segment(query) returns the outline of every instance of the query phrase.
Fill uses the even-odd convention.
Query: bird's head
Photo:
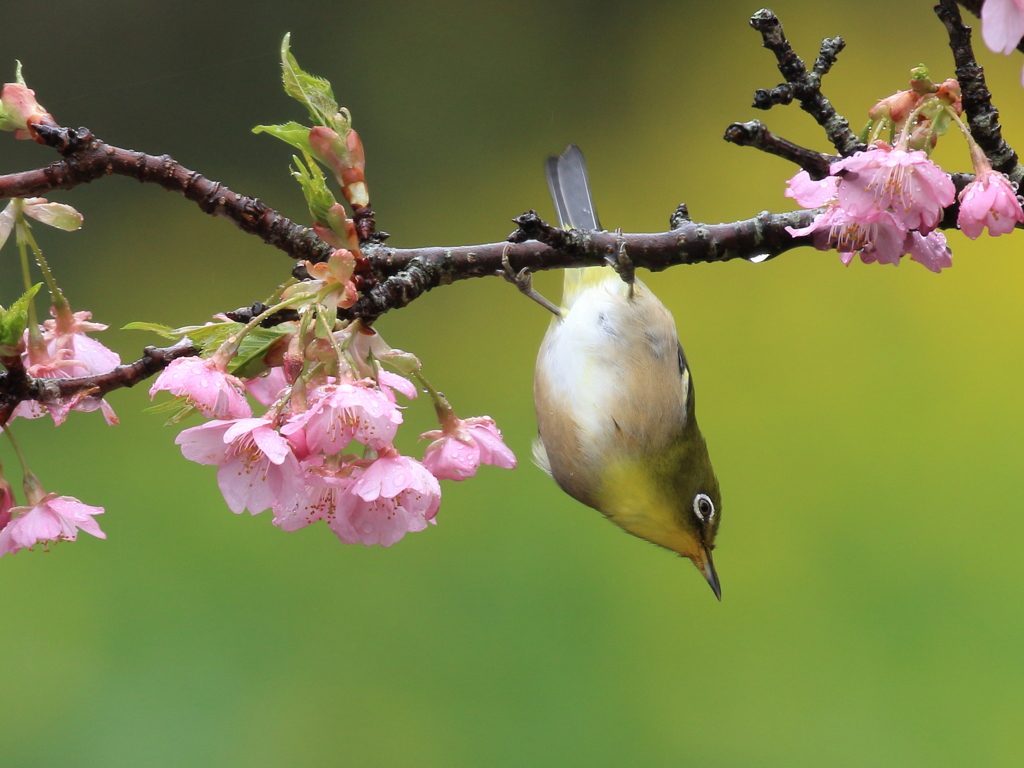
[[[657,452],[611,464],[605,470],[597,507],[627,532],[675,552],[691,560],[712,588],[717,598],[721,600],[721,587],[711,555],[721,519],[721,497],[718,480],[713,470],[705,441],[693,423],[693,428],[682,435],[676,444]]]

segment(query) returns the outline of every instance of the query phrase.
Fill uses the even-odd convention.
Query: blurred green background
[[[17,423],[17,432],[46,487],[104,507],[105,542],[89,538],[0,560],[1,764],[12,766],[814,766],[1018,766],[1024,763],[1024,518],[1023,302],[1019,237],[967,241],[954,231],[955,268],[937,277],[916,265],[842,267],[835,254],[801,250],[762,265],[735,263],[677,268],[648,279],[675,315],[699,388],[700,418],[724,492],[724,521],[716,556],[725,591],[720,605],[690,564],[628,536],[567,497],[529,461],[532,365],[548,317],[497,278],[445,286],[378,324],[390,344],[416,352],[462,416],[491,414],[522,461],[515,473],[486,468],[471,483],[447,483],[438,526],[387,549],[343,545],[322,525],[285,535],[263,516],[232,516],[219,497],[213,469],[184,462],[160,416],[143,414],[145,387],[112,396],[123,424],[108,429],[98,415],[75,414],[57,433],[49,422]],[[330,78],[366,144],[368,177],[379,223],[399,246],[499,241],[529,207],[551,216],[541,160],[571,141],[585,148],[603,224],[631,231],[661,230],[681,200],[700,221],[727,221],[792,206],[782,193],[792,166],[719,139],[729,122],[759,117],[787,138],[826,150],[820,130],[795,106],[755,115],[750,93],[780,81],[772,58],[746,23],[757,4],[737,2],[451,2],[144,2],[7,4],[3,15],[5,80],[18,57],[41,102],[64,124],[88,126],[110,143],[163,154],[304,221],[302,198],[288,176],[289,149],[250,127],[305,117],[280,90],[276,52],[284,31],[305,68]],[[136,319],[184,325],[266,296],[292,267],[289,258],[157,188],[112,178],[51,197],[78,206],[87,222],[79,234],[36,231],[74,305],[116,328]],[[774,6],[799,52],[812,60],[821,37],[843,34],[849,45],[827,82],[827,94],[858,128],[872,102],[904,87],[910,67],[925,61],[939,80],[951,74],[947,44],[929,3],[781,0]],[[981,53],[1011,142],[1024,142],[1020,61]],[[5,136],[0,147],[4,173],[52,161],[51,151]],[[7,304],[20,286],[11,245],[0,254],[0,301]],[[132,360],[153,336],[113,330],[102,340]],[[427,402],[408,409],[404,447],[432,423]],[[952,135],[938,153],[951,170],[970,169],[962,140]],[[560,275],[538,276],[541,291],[557,297]]]

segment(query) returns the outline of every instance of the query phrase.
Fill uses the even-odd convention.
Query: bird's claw
[[[605,260],[608,265],[613,268],[618,275],[629,287],[629,298],[633,298],[635,279],[635,266],[628,254],[625,243],[621,230],[617,230],[617,244],[615,256],[606,256]]]
[[[507,246],[503,251],[501,260],[503,269],[500,274],[509,282],[516,286],[519,291],[558,317],[562,316],[561,310],[533,288],[532,275],[528,268],[524,268],[517,272],[512,268],[508,256],[511,246]]]

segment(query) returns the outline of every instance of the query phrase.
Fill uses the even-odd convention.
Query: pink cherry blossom
[[[28,342],[23,359],[29,374],[37,378],[71,378],[107,373],[121,364],[119,355],[85,334],[107,329],[105,324],[91,322],[91,313],[86,311],[72,313],[65,304],[62,310],[50,309],[55,318],[44,321],[41,336],[43,343],[40,347]],[[57,426],[61,425],[71,410],[90,412],[100,409],[107,423],[113,425],[118,423],[118,418],[106,400],[85,394],[68,401],[46,403],[45,407],[34,401],[22,401],[14,411],[13,417],[38,418],[49,412]]]
[[[811,180],[807,171],[803,170],[787,181],[787,188],[785,195],[793,199],[804,208],[817,208],[825,205],[836,197],[839,178],[835,176],[830,176],[817,181]]]
[[[913,231],[908,233],[903,249],[910,255],[911,259],[921,264],[931,271],[937,273],[952,266],[952,254],[946,243],[945,235],[941,232],[934,231],[923,237],[919,232]]]
[[[271,368],[268,374],[244,381],[244,385],[246,389],[260,404],[269,407],[281,397],[284,390],[289,384],[282,365]]]
[[[982,36],[987,47],[994,52],[1009,55],[1014,51],[1024,35],[1024,0],[985,0],[981,10]]]
[[[839,205],[851,216],[866,221],[877,221],[887,212],[891,212],[905,230],[917,229],[923,233],[931,232],[941,219],[944,207],[950,205],[955,198],[955,189],[948,175],[932,162],[923,151],[908,151],[891,147],[883,142],[876,142],[873,148],[833,163],[830,169],[833,175],[841,176],[838,192]]]
[[[460,420],[456,418],[445,424],[443,429],[430,431],[421,435],[421,439],[434,439],[424,453],[423,465],[438,479],[464,480],[474,476],[481,463],[512,469],[516,467],[516,458],[504,443],[495,422],[488,416]]]
[[[320,520],[326,520],[329,524],[334,522],[339,499],[351,483],[351,467],[332,468],[324,466],[317,462],[310,462],[304,469],[304,485],[292,500],[275,507],[273,524],[289,532],[298,530]]]
[[[385,547],[393,545],[407,533],[424,530],[428,523],[434,523],[440,500],[441,491],[438,481],[422,464],[391,449],[363,470],[355,469],[352,475],[354,481],[338,499],[338,514],[329,524],[341,540],[346,543],[380,544]]]
[[[243,384],[239,379],[223,370],[216,358],[185,357],[174,360],[161,373],[149,391],[151,401],[158,391],[168,391],[174,395],[183,397],[205,417],[218,419],[247,418],[252,417],[252,410],[245,397]]]
[[[15,516],[0,532],[0,556],[18,551],[23,548],[32,548],[36,543],[61,540],[74,542],[80,529],[100,539],[106,538],[93,516],[104,512],[103,508],[86,505],[73,497],[61,496],[52,493],[45,496],[34,506],[15,507],[9,511]]]
[[[886,213],[874,221],[865,221],[854,217],[838,205],[833,205],[816,217],[810,226],[798,229],[787,227],[787,231],[794,236],[812,235],[815,247],[819,250],[837,249],[844,264],[849,264],[858,252],[865,263],[876,262],[898,264],[906,237],[906,231],[892,214]]]
[[[237,514],[247,509],[255,515],[269,508],[290,503],[302,487],[302,470],[287,440],[278,433],[266,419],[244,418],[230,421],[214,421],[182,431],[175,440],[186,459],[207,465],[218,465],[218,485],[229,508]]]
[[[288,436],[300,429],[304,431],[309,452],[332,455],[339,453],[353,440],[377,449],[390,445],[402,420],[402,416],[396,405],[369,379],[353,384],[328,384],[317,388],[311,396],[308,411],[290,418],[281,431]]]
[[[1006,176],[993,170],[985,160],[983,167],[974,180],[960,193],[960,209],[958,217],[958,225],[965,235],[971,239],[977,239],[987,225],[990,235],[995,236],[1009,233],[1014,230],[1016,224],[1024,222],[1024,213],[1016,192]]]
[[[43,322],[43,338],[51,358],[56,359],[62,350],[68,351],[68,359],[74,362],[66,374],[71,377],[87,376],[109,372],[122,363],[119,355],[85,334],[107,330],[107,324],[91,322],[92,312],[84,311],[71,313],[70,310],[59,312],[51,307],[51,313],[54,317]]]

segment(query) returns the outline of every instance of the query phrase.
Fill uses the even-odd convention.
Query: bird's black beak
[[[713,561],[710,548],[706,546],[703,547],[704,562],[702,572],[705,578],[712,589],[717,599],[721,601],[722,597],[721,592],[721,586]]]

